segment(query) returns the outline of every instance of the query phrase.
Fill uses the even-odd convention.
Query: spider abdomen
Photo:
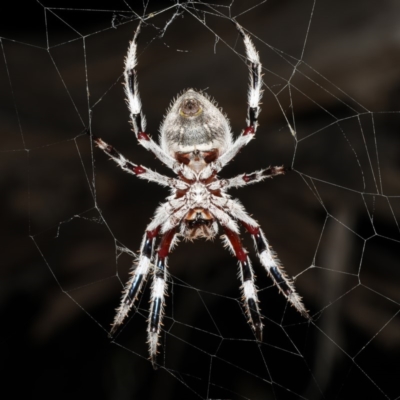
[[[232,136],[228,120],[216,105],[215,102],[205,95],[190,88],[177,98],[169,109],[160,129],[160,134],[162,148],[174,158],[181,153],[191,153],[187,155],[191,157],[196,157],[196,154],[191,154],[197,150],[201,152],[211,152],[210,156],[207,154],[202,157],[203,163],[209,163],[208,157],[215,159],[225,152],[232,142]],[[189,164],[191,160],[187,161],[187,156],[181,162]],[[193,161],[194,165],[199,166]]]

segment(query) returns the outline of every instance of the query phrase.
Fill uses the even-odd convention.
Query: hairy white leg
[[[277,257],[275,252],[272,251],[260,227],[258,233],[252,234],[255,245],[258,251],[259,258],[262,264],[274,281],[280,291],[287,299],[291,305],[295,307],[300,314],[310,320],[310,316],[303,303],[302,299],[296,291],[293,281],[289,279],[282,265]]]
[[[146,121],[142,110],[142,106],[138,87],[137,74],[135,70],[137,63],[137,39],[138,39],[141,27],[141,22],[140,22],[134,34],[133,40],[130,43],[125,60],[124,78],[125,78],[124,88],[128,106],[130,111],[134,130],[137,137],[140,132],[144,132],[146,128]]]
[[[140,22],[134,34],[134,37],[129,46],[127,55],[125,59],[124,80],[125,78],[124,89],[127,101],[128,109],[129,107],[134,132],[140,144],[146,149],[150,151],[163,163],[172,170],[177,173],[181,172],[187,179],[192,179],[191,175],[193,175],[189,168],[181,165],[172,157],[161,149],[159,145],[151,139],[151,137],[145,132],[146,128],[146,120],[142,109],[142,105],[139,90],[136,68],[138,63],[137,60],[137,42],[142,24]]]
[[[159,233],[164,234],[158,253],[157,262],[165,263],[160,255],[160,250],[169,251],[172,246],[172,237],[167,247],[165,242],[170,236],[170,232],[175,232],[175,228],[179,223],[181,219],[187,212],[187,207],[183,207],[184,199],[175,199],[173,195],[168,200],[157,209],[154,219],[147,227],[146,233],[142,242],[141,251],[136,268],[132,271],[132,275],[130,279],[127,283],[124,290],[120,306],[115,317],[110,334],[114,334],[120,325],[122,324],[136,300],[150,269],[153,256],[155,238]],[[160,285],[157,274],[155,276],[153,285]],[[155,287],[154,293],[159,293]],[[169,226],[169,232],[166,231]]]
[[[281,293],[286,297],[290,304],[296,308],[304,317],[311,319],[304,305],[301,298],[296,291],[293,281],[289,279],[284,269],[276,255],[272,250],[260,227],[256,221],[248,215],[241,204],[236,200],[225,199],[226,201],[226,211],[235,218],[242,222],[248,232],[252,235],[259,258],[262,265],[266,270],[268,274],[276,285]]]
[[[175,216],[176,219],[177,213],[182,216],[187,212],[188,208],[184,198],[177,198],[176,199],[174,195],[167,197],[166,202],[162,203],[157,209],[154,217],[150,224],[148,225],[147,230],[153,230],[167,222],[168,225],[172,222],[167,220]],[[165,232],[164,225],[161,233]]]
[[[254,133],[258,125],[257,120],[260,109],[259,107],[263,92],[262,87],[263,84],[262,79],[262,66],[260,62],[259,55],[252,41],[239,24],[235,24],[244,42],[250,73],[250,81],[248,93],[248,104],[249,106],[247,120],[246,120],[248,127],[253,127]]]
[[[100,149],[110,156],[113,161],[125,171],[138,177],[150,181],[154,182],[166,187],[170,187],[179,189],[183,190],[188,189],[189,186],[184,182],[175,178],[171,178],[160,174],[147,168],[140,165],[137,165],[127,159],[112,146],[108,144],[101,139],[94,136],[92,136],[92,139]]]
[[[150,358],[154,369],[157,369],[156,358],[158,345],[164,311],[165,294],[167,290],[166,278],[167,270],[167,257],[173,245],[176,229],[172,229],[163,235],[157,254],[153,277],[153,282],[151,290],[151,303],[148,324],[148,339]]]
[[[260,112],[260,102],[263,94],[262,85],[262,66],[260,62],[259,56],[249,36],[244,31],[240,25],[236,23],[236,26],[243,40],[245,46],[246,54],[250,72],[250,82],[248,92],[248,109],[246,121],[247,127],[231,146],[228,149],[214,164],[215,171],[219,171],[236,156],[237,153],[254,138],[258,125],[258,116]]]
[[[208,190],[228,189],[234,187],[236,188],[263,181],[263,180],[268,178],[272,178],[276,176],[285,174],[285,167],[270,167],[265,169],[253,172],[249,174],[245,173],[232,178],[227,179],[223,179],[215,181],[207,185]]]
[[[225,227],[236,233],[239,233],[239,230],[236,221],[230,217],[227,213],[218,207],[212,204],[209,204],[209,209],[210,211],[219,222]]]
[[[255,137],[254,133],[249,133],[243,132],[245,133],[241,134],[227,150],[226,152],[222,154],[220,158],[214,163],[213,163],[215,172],[218,172],[232,160],[244,146],[245,146]]]
[[[151,232],[147,231],[144,236],[142,242],[140,255],[135,268],[132,269],[130,278],[126,284],[123,293],[120,305],[117,311],[111,328],[110,335],[113,335],[126,318],[129,312],[134,305],[136,301],[149,272],[151,264],[151,260],[153,256],[154,242],[157,232]]]
[[[151,291],[151,302],[150,315],[148,329],[148,337],[149,351],[150,357],[154,368],[157,353],[157,349],[159,342],[159,337],[161,328],[162,320],[164,313],[164,303],[165,295],[167,288],[165,277],[166,273],[165,269],[161,272],[154,272],[154,278],[153,283]]]
[[[251,225],[255,221],[248,215],[243,206],[237,199],[234,200],[225,195],[225,197],[213,196],[212,199],[212,203],[223,209],[228,216],[231,215],[236,219],[240,220],[239,221],[247,223]],[[234,220],[230,217],[229,217],[232,221]]]
[[[225,234],[223,237],[226,247],[228,247],[238,260],[240,265],[239,275],[241,279],[242,298],[250,326],[252,327],[258,341],[262,341],[262,336],[263,326],[261,322],[261,317],[258,302],[257,290],[254,281],[254,275],[250,260],[245,249],[243,247],[240,238],[238,234],[224,227]]]
[[[175,172],[177,173],[182,170],[182,166],[172,157],[162,150],[162,148],[155,142],[145,133],[141,132],[138,136],[139,143],[147,150],[152,152],[160,161]]]

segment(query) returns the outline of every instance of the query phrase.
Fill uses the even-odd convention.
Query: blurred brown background
[[[2,326],[1,341],[3,389],[6,399],[29,395],[35,398],[158,399],[217,398],[248,399],[310,399],[399,398],[398,384],[400,347],[400,233],[398,219],[400,211],[399,159],[400,95],[400,4],[395,1],[234,1],[205,3],[187,2],[177,8],[174,2],[76,2],[69,0],[62,4],[44,3],[17,4],[1,12],[0,108],[1,118],[0,181],[3,186],[1,295]],[[253,256],[265,326],[264,344],[258,347],[242,313],[236,262],[219,242],[181,243],[170,258],[171,279],[159,362],[162,367],[155,373],[147,359],[146,330],[148,287],[134,316],[113,342],[106,336],[133,258],[123,249],[138,250],[145,227],[167,190],[123,173],[98,150],[92,150],[84,130],[90,125],[94,134],[111,143],[133,162],[170,174],[152,155],[138,146],[130,127],[121,81],[124,54],[137,24],[136,15],[152,15],[140,38],[139,84],[149,132],[156,139],[162,117],[173,96],[187,87],[206,89],[226,112],[236,135],[245,127],[248,72],[242,56],[244,49],[237,32],[226,16],[231,15],[252,35],[265,69],[265,91],[258,135],[220,175],[227,177],[272,165],[286,164],[294,169],[285,176],[233,192],[262,226],[314,318],[310,325],[288,307]],[[293,138],[287,120],[298,135]]]

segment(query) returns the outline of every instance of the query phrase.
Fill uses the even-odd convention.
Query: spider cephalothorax
[[[170,188],[172,194],[158,208],[144,235],[141,250],[126,286],[111,329],[112,335],[123,322],[136,301],[147,275],[152,272],[151,304],[148,322],[148,331],[150,358],[155,368],[166,286],[167,258],[178,236],[190,240],[201,237],[208,239],[215,237],[220,228],[223,232],[223,240],[239,261],[244,305],[248,319],[257,339],[261,341],[263,328],[252,267],[246,250],[242,245],[239,233],[240,225],[252,236],[261,263],[280,291],[295,308],[305,317],[309,316],[292,282],[286,275],[279,261],[269,245],[258,223],[248,215],[238,200],[232,198],[226,193],[229,188],[243,186],[284,173],[284,167],[273,167],[228,179],[219,179],[217,174],[255,135],[262,91],[261,66],[258,54],[248,35],[236,24],[245,46],[250,72],[250,82],[248,104],[247,126],[234,142],[229,122],[215,103],[205,95],[193,89],[186,90],[173,103],[167,113],[160,129],[160,147],[145,131],[145,120],[142,110],[135,68],[137,64],[136,55],[139,26],[130,45],[125,62],[125,91],[135,134],[140,144],[154,153],[159,160],[176,173],[177,177],[170,178],[130,162],[103,140],[92,135],[94,142],[124,170],[137,176]]]

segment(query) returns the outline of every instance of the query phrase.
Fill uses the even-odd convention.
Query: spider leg
[[[112,146],[108,144],[101,139],[91,135],[92,139],[96,145],[114,161],[125,171],[138,177],[150,181],[155,182],[163,186],[185,189],[187,189],[188,185],[182,181],[177,179],[168,177],[160,174],[147,168],[133,163],[127,159]]]
[[[163,234],[177,226],[189,209],[187,205],[185,205],[185,198],[175,198],[175,194],[171,196],[167,197],[167,201],[159,205],[155,213],[155,216],[147,227],[147,231],[152,231],[160,227],[160,234]]]
[[[245,145],[246,145],[254,138],[254,134],[246,134],[246,132],[243,132],[227,150],[226,152],[222,154],[214,164],[214,169],[217,173],[219,171],[233,159]]]
[[[261,321],[261,317],[258,303],[257,290],[254,283],[254,275],[249,258],[246,251],[243,247],[240,238],[238,234],[225,227],[224,227],[226,243],[231,249],[240,263],[240,274],[242,285],[243,300],[249,322],[256,336],[256,339],[261,342],[262,338],[263,325]]]
[[[141,100],[140,98],[138,86],[137,75],[135,68],[137,65],[137,42],[141,28],[141,21],[139,24],[134,34],[133,40],[130,43],[128,51],[125,60],[125,65],[124,74],[125,82],[124,87],[128,106],[131,113],[132,122],[134,131],[137,136],[146,129],[146,120],[142,110]]]
[[[154,218],[148,226],[142,242],[140,255],[137,263],[137,267],[132,271],[132,275],[125,287],[121,301],[120,307],[118,309],[111,328],[110,335],[114,334],[125,319],[136,300],[139,294],[149,272],[151,265],[151,261],[153,257],[155,240],[158,234],[163,234],[166,227],[171,226],[175,227],[180,221],[179,217],[185,214],[187,210],[183,205],[183,199],[174,199],[172,195],[166,201],[157,208]]]
[[[130,43],[127,55],[125,59],[124,78],[125,79],[124,88],[128,107],[130,111],[133,128],[135,134],[140,144],[149,151],[153,152],[158,159],[174,171],[178,171],[180,168],[179,163],[172,157],[162,150],[160,146],[152,140],[146,132],[146,119],[142,109],[142,105],[139,90],[136,68],[138,63],[137,60],[137,42],[140,32],[141,26],[141,22],[140,22],[134,34],[133,40]]]
[[[249,63],[250,77],[250,82],[248,94],[248,110],[246,122],[248,126],[244,132],[255,133],[258,126],[258,117],[260,110],[259,104],[263,93],[262,87],[263,83],[262,78],[262,66],[260,62],[259,55],[255,47],[250,38],[239,24],[236,24],[238,30],[243,40],[246,50],[247,59]]]
[[[159,339],[163,315],[164,299],[167,288],[166,279],[167,258],[172,247],[176,232],[176,227],[163,234],[157,253],[153,278],[153,282],[151,290],[151,304],[148,322],[148,338],[150,358],[154,369],[157,369],[156,358]]]
[[[262,78],[262,66],[259,57],[259,55],[250,37],[245,33],[243,29],[238,23],[234,22],[243,40],[245,46],[246,56],[248,63],[250,74],[250,81],[248,93],[248,106],[246,122],[247,126],[240,136],[236,140],[230,148],[219,159],[216,163],[216,168],[217,172],[221,169],[235,157],[238,152],[254,138],[258,125],[258,116],[260,112],[260,103],[263,92],[262,87],[263,83]]]
[[[264,234],[258,224],[249,224],[245,222],[241,223],[252,236],[261,263],[280,291],[302,316],[310,320],[311,318],[303,303],[302,299],[296,291],[293,281],[289,279],[274,251],[271,248]]]
[[[148,274],[153,256],[155,239],[159,229],[156,229],[152,231],[146,231],[142,242],[140,255],[136,266],[131,273],[131,277],[127,283],[124,290],[120,305],[118,309],[111,328],[110,335],[112,336],[123,322],[136,301],[145,280]]]
[[[283,166],[279,167],[269,167],[263,170],[256,171],[249,174],[242,174],[232,178],[228,179],[217,180],[207,185],[208,190],[228,189],[234,187],[240,187],[248,185],[254,183],[260,182],[267,178],[271,178],[276,176],[285,174],[286,170]]]
[[[297,293],[293,281],[289,279],[276,255],[271,249],[265,236],[257,222],[248,215],[239,201],[226,198],[213,196],[213,203],[222,208],[229,214],[241,222],[248,232],[252,235],[258,255],[261,263],[280,291],[295,308],[306,318],[311,319],[303,303],[301,298]]]

